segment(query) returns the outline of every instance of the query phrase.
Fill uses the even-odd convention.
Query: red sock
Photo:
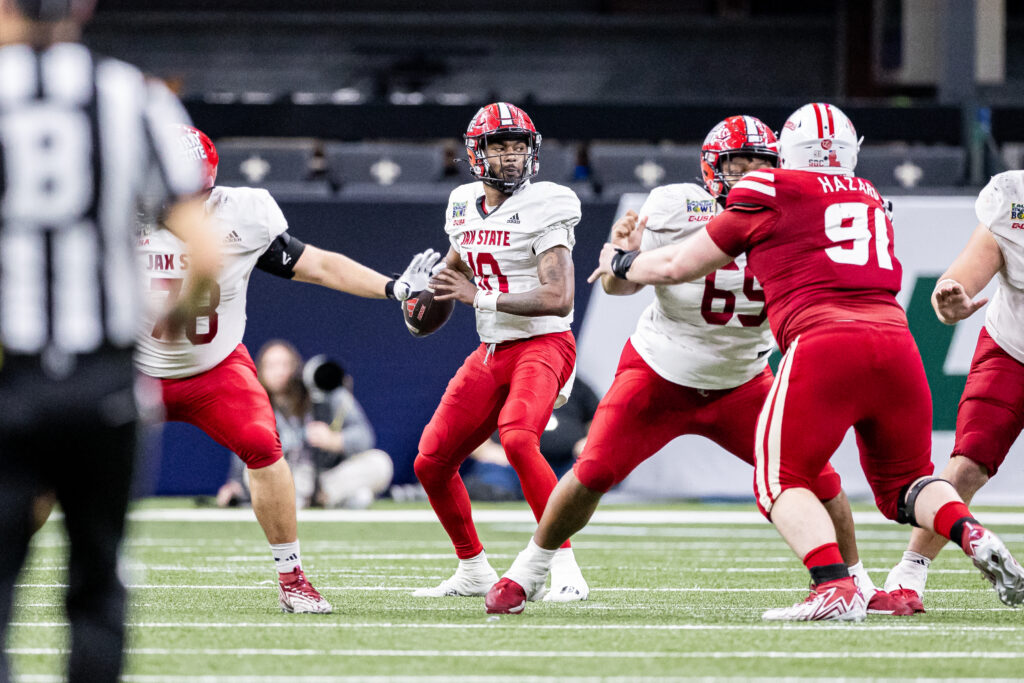
[[[955,523],[964,518],[973,518],[971,513],[966,504],[960,501],[950,501],[940,507],[935,516],[933,523],[934,531],[960,545],[961,538],[951,538],[951,532]]]
[[[841,564],[845,565],[838,546],[837,542],[832,542],[824,544],[813,549],[804,556],[803,562],[809,570],[815,567],[837,564]]]

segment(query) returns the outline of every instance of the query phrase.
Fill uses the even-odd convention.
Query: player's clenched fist
[[[611,243],[624,250],[629,251],[639,249],[641,245],[642,234],[648,220],[646,215],[641,220],[635,211],[629,210],[615,222],[612,228]]]

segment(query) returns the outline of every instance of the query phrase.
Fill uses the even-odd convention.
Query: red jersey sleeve
[[[762,207],[731,207],[711,220],[705,228],[714,243],[723,251],[734,257],[746,252],[750,247],[762,240],[776,220],[778,215],[776,211]]]

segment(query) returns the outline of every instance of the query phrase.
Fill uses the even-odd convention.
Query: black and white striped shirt
[[[156,201],[191,194],[201,187],[197,166],[184,164],[174,152],[176,141],[175,124],[189,121],[178,100],[161,84],[146,80],[136,68],[115,60],[98,58],[80,44],[60,43],[40,52],[22,44],[0,47],[0,349],[8,353],[31,354],[55,351],[65,354],[85,354],[107,346],[126,348],[132,346],[138,322],[139,289],[135,254],[135,217],[140,200]]]

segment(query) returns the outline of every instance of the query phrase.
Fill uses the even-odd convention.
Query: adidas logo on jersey
[[[506,223],[511,224],[520,224],[520,219],[518,213],[516,213],[506,221]]]
[[[234,229],[224,238],[224,244],[241,243],[242,239]]]

